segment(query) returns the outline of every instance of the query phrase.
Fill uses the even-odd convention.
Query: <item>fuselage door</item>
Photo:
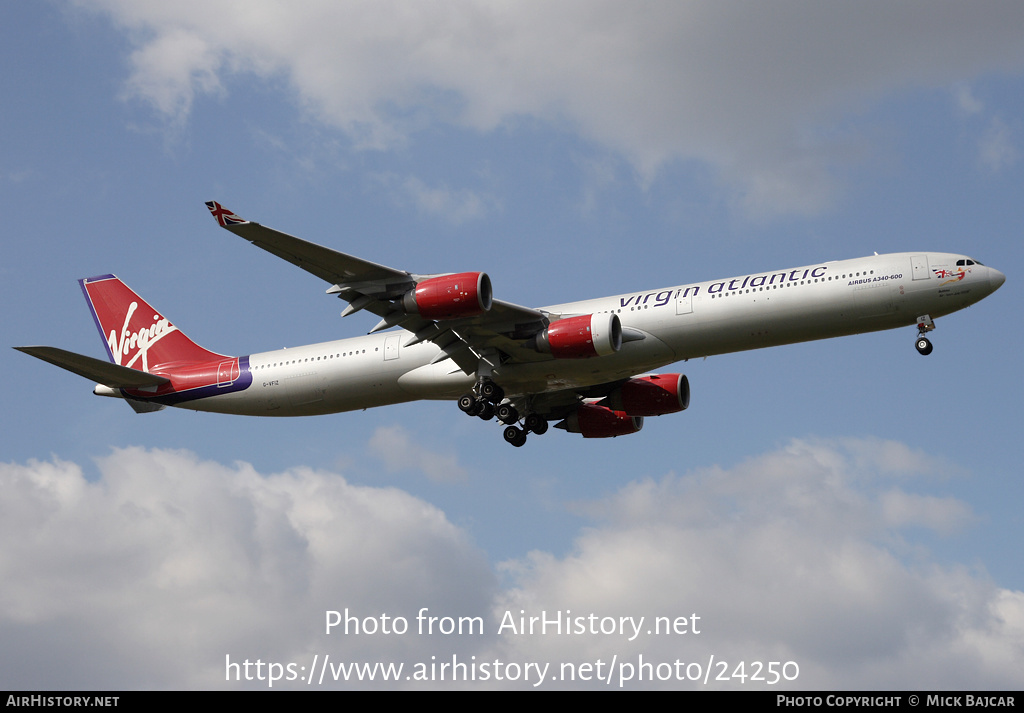
[[[915,280],[929,279],[929,271],[927,255],[915,255],[911,257],[912,267],[912,279]]]
[[[238,378],[239,372],[238,359],[222,362],[218,366],[218,387],[225,387],[230,385]]]
[[[676,301],[676,315],[692,314],[692,296],[689,289],[681,289]]]
[[[399,358],[399,341],[402,335],[396,334],[387,336],[385,341],[384,360],[391,360]]]

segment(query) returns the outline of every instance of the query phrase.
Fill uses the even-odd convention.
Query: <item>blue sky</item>
[[[799,688],[1020,688],[1024,659],[1024,520],[1020,514],[1020,297],[1024,122],[1024,11],[1015,3],[734,4],[598,3],[298,4],[163,3],[84,0],[3,4],[0,135],[3,331],[8,345],[48,344],[99,357],[103,353],[76,279],[113,271],[208,349],[241,354],[362,334],[376,321],[363,313],[344,319],[318,280],[216,228],[202,202],[214,198],[245,217],[370,260],[420,273],[486,269],[500,298],[535,306],[882,252],[924,250],[968,253],[1008,275],[999,293],[940,321],[928,359],[913,351],[913,329],[723,356],[683,365],[694,393],[687,413],[649,419],[637,436],[592,442],[557,431],[512,450],[495,427],[461,415],[453,403],[420,403],[310,419],[260,420],[170,410],[141,417],[75,377],[6,348],[0,486],[0,650],[24,663],[4,667],[0,685],[9,688],[241,687],[224,679],[224,656],[290,662],[330,653],[335,659],[414,662],[445,654],[559,663],[619,657],[797,661]],[[499,621],[504,610],[566,610],[616,616],[701,615],[705,633],[671,641],[533,636],[346,638],[322,633],[325,609],[414,616],[419,607]]]

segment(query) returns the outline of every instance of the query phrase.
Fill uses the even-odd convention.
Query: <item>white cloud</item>
[[[461,662],[552,663],[544,688],[564,686],[560,664],[662,662],[725,662],[794,661],[800,666],[796,688],[1019,688],[1024,652],[1024,593],[1000,588],[978,572],[936,566],[919,547],[908,547],[900,528],[908,524],[944,531],[943,513],[970,520],[970,508],[948,498],[910,496],[890,485],[908,470],[901,456],[861,469],[859,451],[872,442],[839,442],[799,442],[736,466],[629,483],[618,493],[585,507],[595,521],[578,535],[573,552],[561,557],[540,550],[499,566],[511,584],[502,590],[483,556],[436,507],[396,489],[353,486],[339,475],[299,468],[263,476],[244,463],[228,467],[179,451],[123,449],[99,461],[100,479],[89,483],[77,465],[59,461],[0,465],[0,648],[6,662],[0,681],[7,688],[241,687],[224,681],[225,659],[310,664],[315,654],[335,662]],[[357,617],[404,616],[412,624],[423,605],[434,615],[483,617],[488,636],[324,635],[325,611],[347,609]],[[632,643],[617,635],[492,635],[505,615],[568,612],[573,616],[647,617],[642,632]],[[653,616],[687,619],[700,633],[648,636]],[[655,686],[700,687],[672,680]],[[886,443],[883,454],[907,449]],[[492,680],[463,685],[510,685]]]
[[[0,579],[0,640],[6,662],[0,680],[5,688],[118,688],[223,687],[226,654],[238,661],[311,661],[314,652],[375,658],[387,653],[425,657],[442,648],[425,639],[323,638],[325,611],[349,609],[360,616],[414,615],[420,605],[438,612],[483,613],[494,581],[483,557],[437,508],[396,489],[352,486],[340,476],[302,469],[262,477],[245,463],[229,467],[199,459],[189,452],[131,449],[118,450],[100,461],[101,480],[87,483],[79,466],[64,462],[0,465]]]
[[[953,87],[953,93],[957,108],[966,116],[972,116],[983,112],[985,108],[983,102],[976,98],[969,85],[965,83],[959,83]]]
[[[984,103],[975,97],[969,86],[965,84],[959,84],[952,88],[957,107],[964,117],[985,119],[985,125],[977,142],[977,157],[979,165],[993,172],[998,172],[1015,164],[1019,154],[1015,144],[1013,132],[1004,120],[998,116],[986,117],[986,108]]]
[[[18,185],[32,180],[36,180],[41,177],[40,173],[35,169],[31,169],[10,170],[0,171],[0,176],[6,181],[12,184]]]
[[[447,185],[431,186],[415,176],[400,177],[393,174],[378,174],[375,178],[381,184],[390,188],[395,197],[395,202],[402,206],[412,204],[420,213],[441,218],[450,224],[457,225],[482,218],[499,204],[495,199],[468,189],[451,189]]]
[[[979,142],[979,159],[982,165],[992,171],[996,172],[1015,164],[1018,157],[1018,152],[1014,143],[1011,130],[1000,118],[994,117],[989,123],[988,127]]]
[[[219,92],[234,72],[286,79],[309,115],[348,134],[357,145],[381,148],[399,144],[428,122],[441,121],[481,131],[514,124],[525,116],[553,123],[622,154],[649,181],[666,162],[693,159],[709,164],[749,210],[764,213],[816,213],[836,199],[838,171],[850,164],[849,147],[825,136],[834,120],[906,85],[945,87],[990,70],[1019,71],[1024,64],[1024,6],[1018,3],[894,2],[844,3],[778,2],[769,4],[652,2],[640,5],[604,0],[499,4],[469,0],[441,4],[390,2],[282,4],[252,0],[243,10],[227,0],[171,3],[134,0],[78,0],[79,5],[103,11],[129,32],[136,46],[128,90],[174,121],[188,113],[196,94]]]
[[[945,534],[956,532],[973,523],[975,519],[969,508],[963,503],[952,498],[939,498],[931,496],[914,495],[898,491],[885,493],[881,498],[882,513],[887,524],[894,528],[900,528],[915,525],[919,525],[938,533]]]
[[[382,461],[390,472],[405,470],[417,470],[422,472],[431,480],[437,482],[454,482],[465,480],[467,476],[465,469],[459,465],[457,457],[453,454],[439,454],[413,442],[408,432],[399,425],[387,427],[378,427],[367,443],[369,452]]]
[[[190,112],[196,94],[210,94],[222,90],[218,75],[221,59],[216,49],[198,35],[183,29],[177,29],[161,34],[134,52],[131,58],[133,72],[128,82],[127,91],[131,94],[145,97],[157,111],[169,118],[176,127],[183,124]]]
[[[575,551],[562,559],[540,552],[504,565],[519,580],[518,588],[506,592],[497,610],[598,612],[610,616],[700,616],[700,635],[646,637],[632,645],[616,637],[593,637],[584,649],[564,636],[505,641],[505,657],[555,660],[602,660],[646,661],[729,662],[728,672],[739,662],[772,660],[796,662],[800,668],[799,688],[1003,688],[1019,686],[1024,654],[1024,593],[1005,590],[965,570],[937,568],[903,543],[899,529],[910,524],[947,531],[943,515],[969,520],[971,510],[963,503],[858,485],[878,478],[857,468],[858,451],[869,442],[796,443],[781,451],[758,457],[729,470],[717,469],[632,483],[588,510],[602,521],[579,537]],[[900,456],[882,465],[883,472],[904,473],[907,465]],[[898,444],[885,444],[891,454],[906,449]]]

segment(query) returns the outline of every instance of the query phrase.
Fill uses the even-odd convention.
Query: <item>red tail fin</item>
[[[200,347],[116,277],[111,274],[79,280],[82,289],[107,348],[109,359],[116,364],[149,372],[165,367],[219,359],[224,357]]]

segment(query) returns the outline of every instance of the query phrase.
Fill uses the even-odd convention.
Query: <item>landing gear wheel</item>
[[[932,345],[925,335],[936,328],[934,321],[929,315],[923,315],[916,318],[918,334],[915,346],[918,352],[923,355],[927,355],[931,353],[933,349]]]
[[[525,444],[527,437],[526,432],[515,426],[507,426],[502,433],[505,441],[516,447],[520,447]]]
[[[474,394],[468,393],[459,398],[458,405],[460,410],[471,416],[479,415],[480,410],[480,405]]]
[[[517,410],[512,404],[502,404],[496,408],[496,414],[499,420],[506,424],[511,425],[515,424],[519,419],[519,415]]]
[[[479,418],[485,421],[489,421],[494,417],[495,411],[495,405],[487,401],[479,402],[480,409],[478,415]]]
[[[525,418],[524,425],[525,429],[538,435],[543,435],[548,429],[548,424],[547,420],[538,414],[532,413]]]
[[[489,380],[484,380],[479,387],[480,396],[494,404],[499,403],[504,397],[504,391],[499,385],[494,382]]]

